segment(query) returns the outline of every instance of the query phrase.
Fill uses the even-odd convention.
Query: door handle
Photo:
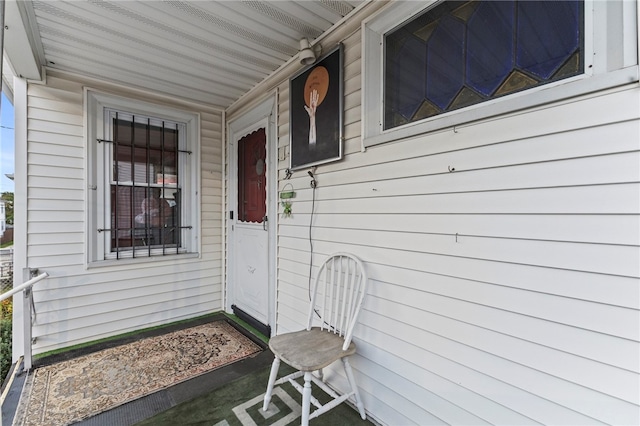
[[[263,218],[263,230],[267,231],[267,226],[268,218],[266,214]]]

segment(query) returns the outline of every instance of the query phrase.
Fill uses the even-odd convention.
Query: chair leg
[[[356,405],[363,420],[366,420],[366,416],[365,412],[364,405],[361,398],[353,375],[353,372],[347,357],[342,359],[347,378],[350,384],[354,394]]]
[[[309,422],[310,411],[311,397],[311,380],[312,372],[304,372],[304,386],[302,394],[302,411],[301,426],[308,426]]]
[[[280,359],[275,356],[271,369],[267,389],[265,394],[263,407],[263,411],[267,411],[271,398],[273,390],[280,364]]]

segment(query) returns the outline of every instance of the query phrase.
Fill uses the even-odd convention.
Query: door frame
[[[238,181],[237,152],[237,141],[256,130],[265,127],[266,146],[267,208],[266,208],[268,231],[268,308],[267,316],[272,335],[275,335],[276,301],[276,242],[277,216],[277,154],[278,146],[275,108],[276,108],[275,96],[270,96],[252,109],[227,123],[227,193],[226,208],[224,214],[226,225],[226,236],[227,246],[225,254],[227,259],[224,308],[226,312],[232,313],[232,306],[235,302],[234,284],[235,280],[235,237],[233,228],[237,217],[237,185]],[[230,211],[234,211],[234,219],[230,215]]]

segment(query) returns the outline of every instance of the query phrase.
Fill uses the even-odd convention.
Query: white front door
[[[275,227],[277,180],[275,152],[276,148],[275,125],[272,120],[274,103],[272,99],[264,102],[253,110],[229,124],[229,179],[228,204],[229,208],[228,225],[228,272],[226,309],[233,312],[265,333],[270,333],[269,329],[275,321]],[[242,317],[245,313],[249,319]]]
[[[264,324],[268,324],[268,303],[269,299],[268,288],[269,276],[268,259],[269,249],[267,203],[266,128],[260,128],[241,138],[235,144],[237,163],[237,180],[236,184],[237,204],[234,235],[235,239],[235,298],[235,306]]]

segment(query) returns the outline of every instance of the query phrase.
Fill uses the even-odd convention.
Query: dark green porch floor
[[[224,416],[223,412],[261,395],[266,387],[269,368],[274,356],[265,346],[265,350],[257,355],[234,363],[128,403],[74,424],[80,426],[126,426],[133,425],[146,426],[205,425],[212,426],[218,424],[233,426],[243,424],[233,415],[219,423]],[[55,355],[34,362],[35,366],[54,363],[137,339],[165,333],[205,322],[228,318],[221,314],[206,317],[132,335],[126,337]],[[361,420],[356,410],[345,404],[341,405],[312,421],[312,425],[353,425],[372,424]],[[2,410],[3,418],[2,426],[10,426],[18,403],[22,386],[26,375],[22,373],[14,382]],[[267,419],[257,410],[259,403],[247,408],[254,422],[259,425],[269,425],[286,416],[287,406],[276,396],[273,403],[277,413]],[[282,387],[300,404],[300,396],[288,384]],[[265,344],[249,332],[244,330],[257,344]],[[299,424],[300,418],[298,417],[289,424]],[[281,372],[286,372],[287,365],[282,364]]]

